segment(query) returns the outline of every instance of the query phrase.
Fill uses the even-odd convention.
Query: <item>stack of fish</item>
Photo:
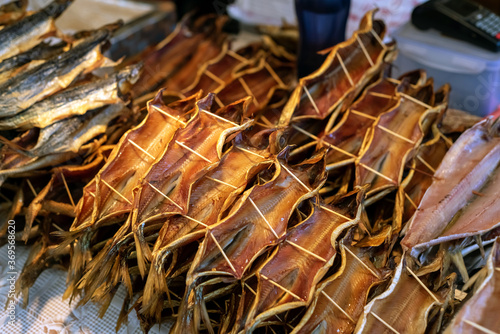
[[[22,18],[9,23],[0,30],[0,125],[2,146],[0,150],[0,185],[10,178],[22,178],[45,173],[48,167],[62,164],[74,159],[82,161],[97,151],[100,146],[109,142],[110,125],[126,121],[132,115],[127,106],[129,102],[128,93],[139,76],[140,64],[118,70],[112,67],[113,63],[102,54],[112,32],[119,24],[110,25],[94,31],[83,31],[70,36],[62,35],[54,25],[54,20],[70,5],[70,1],[57,0],[36,13],[15,16],[10,11],[10,17]],[[15,7],[22,11],[25,6]]]
[[[170,322],[174,333],[218,332],[379,333],[470,332],[477,329],[491,334],[500,327],[499,319],[488,314],[500,311],[498,284],[500,260],[498,174],[500,162],[500,120],[486,119],[463,132],[444,133],[441,125],[447,114],[448,84],[434,91],[433,82],[420,70],[395,79],[387,75],[396,52],[394,43],[384,44],[385,24],[368,12],[351,39],[324,51],[327,56],[323,65],[312,74],[293,83],[293,56],[270,38],[237,51],[230,50],[227,37],[222,32],[224,17],[186,18],[163,43],[120,65],[125,69],[140,58],[145,64],[144,73],[130,90],[139,105],[155,94],[146,105],[147,117],[123,134],[123,126],[113,128],[120,138],[116,145],[100,147],[81,167],[63,165],[53,169],[53,176],[24,212],[26,219],[25,239],[29,238],[31,222],[45,216],[41,234],[45,242],[38,242],[19,280],[24,296],[39,273],[48,266],[69,259],[67,298],[80,297],[79,303],[101,302],[103,314],[120,284],[128,290],[118,327],[132,308],[136,310],[145,331],[157,322]],[[42,211],[62,204],[46,196],[68,184],[66,178],[88,180],[75,207],[64,205],[60,216],[75,216],[72,226],[61,228],[55,243],[52,225],[59,226],[57,218]],[[40,120],[15,119],[38,104],[59,93],[48,97],[6,117],[2,124],[17,124],[12,129],[43,128]],[[6,138],[6,148],[14,153],[27,152],[32,135],[29,131],[16,141]],[[12,216],[21,214],[22,203],[8,206]],[[55,112],[51,125],[61,122]]]

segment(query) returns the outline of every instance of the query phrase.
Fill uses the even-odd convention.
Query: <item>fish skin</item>
[[[464,238],[470,236],[483,234],[491,230],[500,225],[500,165],[494,172],[484,187],[479,190],[480,195],[476,197],[454,217],[452,221],[438,237],[420,246],[428,247],[451,240]]]
[[[98,66],[103,57],[101,53],[101,45],[106,42],[111,32],[106,29],[102,29],[67,52],[53,57],[46,62],[26,71],[8,80],[0,85],[0,117],[6,117],[13,116],[32,105],[43,98],[69,86],[76,77],[81,73],[91,71],[94,67]]]
[[[328,295],[334,301],[356,321],[361,316],[368,297],[369,291],[376,285],[380,284],[389,277],[390,270],[385,269],[377,269],[370,259],[373,249],[365,249],[349,246],[346,238],[340,244],[340,248],[342,259],[342,265],[338,272],[324,282],[319,285],[315,294],[315,298],[308,308],[303,318],[292,333],[295,334],[318,333],[352,333],[356,325],[326,298],[324,294]],[[347,251],[344,251],[347,247],[367,266],[372,270],[369,271]],[[374,272],[379,276],[373,276]]]
[[[243,146],[233,146],[222,158],[220,164],[205,175],[213,179],[204,177],[198,180],[193,186],[188,210],[186,216],[193,218],[209,226],[216,223],[221,213],[229,208],[248,183],[258,173],[268,167],[272,161],[268,150],[256,150],[250,146],[245,148],[261,156],[253,155],[239,149]],[[203,237],[205,233],[204,228],[197,223],[182,216],[178,215],[167,218],[161,229],[154,247],[152,264],[145,287],[143,297],[143,308],[144,314],[150,313],[154,317],[156,306],[164,301],[158,291],[165,291],[166,287],[162,286],[166,275],[163,269],[164,264],[172,253],[192,242]],[[222,180],[238,189],[216,182],[211,179]]]
[[[283,158],[288,154],[290,146],[280,153],[274,162],[276,170],[271,180],[261,185],[255,185],[244,193],[231,209],[227,217],[219,221],[208,230],[205,237],[198,250],[187,275],[187,288],[179,309],[177,321],[172,333],[185,333],[199,327],[199,319],[193,318],[193,314],[199,313],[196,300],[203,297],[203,290],[196,287],[205,284],[198,281],[201,277],[215,275],[219,277],[210,280],[224,279],[227,283],[239,280],[258,257],[267,249],[277,244],[285,234],[289,218],[300,202],[313,196],[325,182],[324,166],[324,150],[312,158],[298,165],[285,167],[295,175],[291,175],[283,166]],[[217,240],[217,244],[224,249],[227,257],[232,264],[226,261],[213,240]],[[257,212],[252,202],[259,208]],[[264,221],[260,214],[266,217]]]
[[[337,203],[333,206],[322,204],[315,206],[310,216],[304,221],[290,230],[276,252],[257,272],[258,285],[256,289],[257,293],[246,321],[246,330],[252,331],[261,323],[275,314],[283,312],[288,309],[296,308],[308,304],[313,297],[317,283],[321,280],[333,263],[336,253],[335,246],[337,238],[341,232],[357,223],[361,212],[360,201],[363,194],[352,193],[340,203]],[[303,300],[299,300],[272,284],[271,281],[277,283]],[[323,261],[299,249],[295,245],[298,245],[325,260]],[[345,216],[343,217],[333,214],[330,210]]]
[[[333,114],[349,105],[359,93],[364,86],[382,69],[382,64],[387,57],[392,57],[393,48],[387,45],[381,46],[371,33],[372,29],[383,39],[386,31],[385,24],[378,20],[374,20],[374,11],[368,11],[361,21],[359,28],[350,39],[322,52],[329,53],[321,67],[311,74],[300,79],[298,84],[284,108],[280,120],[279,125],[286,125],[292,120],[297,120],[308,118],[325,119],[328,115]],[[362,40],[374,66],[371,65],[358,43],[357,36]],[[315,103],[317,110],[304,92],[304,88],[308,89]],[[344,71],[337,57],[342,57],[349,76]],[[327,125],[327,132],[331,127]]]
[[[455,214],[475,196],[473,191],[479,191],[500,162],[500,120],[495,122],[491,119],[485,119],[461,135],[448,151],[434,175],[435,179],[424,195],[418,209],[412,218],[407,232],[401,243],[404,248],[410,249],[426,243],[439,236],[444,230]]]
[[[165,106],[162,101],[162,92],[160,91],[154,100],[148,102],[148,115],[141,123],[124,134],[110,155],[106,164],[98,173],[95,180],[91,181],[84,189],[84,193],[76,208],[77,216],[70,230],[74,231],[84,229],[94,224],[97,220],[131,211],[131,207],[126,203],[114,200],[113,192],[101,182],[97,185],[96,180],[103,180],[119,191],[127,198],[132,198],[132,192],[146,174],[150,167],[150,161],[144,160],[140,152],[128,140],[132,141],[157,158],[165,149],[174,134],[182,124],[172,119],[177,118],[182,121],[186,121],[186,116],[194,107],[194,102],[200,95],[195,95],[181,101]],[[132,167],[128,162],[137,159]],[[171,116],[166,118],[159,110]]]
[[[67,44],[67,43],[63,41],[53,45],[45,42],[40,43],[32,48],[24,52],[3,60],[0,63],[0,83],[2,83],[10,78],[14,70],[18,69],[22,66],[27,64],[35,60],[46,60],[63,51]]]
[[[358,321],[355,331],[356,334],[365,333],[382,333],[386,334],[393,333],[388,327],[372,315],[375,314],[381,318],[399,333],[424,333],[428,323],[428,318],[429,314],[434,307],[446,307],[447,296],[452,290],[452,286],[442,287],[436,292],[431,292],[437,300],[432,297],[408,271],[405,261],[401,261],[396,270],[392,281],[388,289],[365,306],[363,315]],[[426,284],[426,280],[420,276],[420,281]]]
[[[324,160],[320,160],[313,163],[304,163],[296,167],[286,166],[295,175],[292,175],[282,166],[282,162],[275,161],[277,170],[273,178],[268,182],[262,185],[257,185],[246,191],[238,203],[234,205],[228,216],[213,226],[207,234],[188,274],[188,279],[192,280],[206,272],[226,273],[237,279],[241,279],[243,275],[251,265],[253,260],[267,248],[276,243],[285,235],[288,221],[295,207],[302,201],[314,195],[315,190],[324,183]],[[226,251],[234,267],[235,271],[228,264],[211,238],[208,234],[212,234]],[[261,212],[280,238],[277,239],[260,215]],[[316,172],[316,178],[312,181],[307,180],[312,171]],[[309,188],[307,189],[295,179],[295,176]],[[259,209],[260,214],[251,203],[250,198]],[[245,233],[248,238],[243,238]],[[275,209],[281,206],[280,210]]]
[[[77,153],[82,145],[99,134],[104,133],[107,127],[108,122],[121,114],[124,107],[124,103],[117,103],[104,108],[96,109],[83,115],[69,118],[58,122],[48,127],[51,134],[43,136],[43,140],[39,140],[35,146],[28,152],[39,157],[50,154],[70,152]]]
[[[324,141],[351,153],[357,155],[361,146],[366,133],[374,120],[357,114],[351,113],[350,110],[358,111],[371,116],[376,117],[392,108],[396,105],[396,99],[390,99],[368,94],[372,92],[380,93],[393,96],[396,92],[396,86],[389,81],[380,79],[368,88],[362,97],[354,103],[337,126],[329,133],[322,137]],[[347,159],[352,160],[352,158],[336,150],[330,150],[327,154],[327,166]]]
[[[72,0],[56,0],[32,15],[26,17],[0,31],[0,60],[8,58],[14,55],[28,50],[37,44],[38,44],[40,38],[48,33],[55,31],[54,19],[61,15],[66,8],[72,3]]]
[[[121,97],[129,91],[131,85],[138,79],[140,70],[140,65],[128,67],[106,78],[70,88],[64,91],[55,94],[37,103],[20,113],[12,117],[4,119],[0,119],[0,130],[19,129],[27,129],[35,127],[44,128],[59,120],[78,115],[82,115],[89,110],[99,108],[109,104],[113,104],[122,101]]]

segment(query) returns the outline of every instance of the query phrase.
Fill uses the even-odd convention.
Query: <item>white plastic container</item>
[[[458,40],[443,36],[436,30],[420,31],[408,23],[395,32],[393,36],[397,41],[400,52],[398,57],[394,64],[393,75],[398,76],[408,71],[421,68],[427,71],[428,76],[434,78],[436,89],[445,83],[451,83],[450,107],[467,111],[475,115],[484,116],[494,111],[500,104],[500,53],[495,53]]]

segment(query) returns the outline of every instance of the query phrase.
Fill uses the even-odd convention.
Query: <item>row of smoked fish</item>
[[[100,303],[102,315],[121,285],[128,291],[116,328],[126,322],[129,312],[135,311],[146,333],[156,323],[170,324],[172,333],[334,333],[498,333],[500,329],[500,268],[499,210],[500,121],[488,118],[473,125],[450,120],[447,104],[450,86],[437,88],[422,70],[390,78],[391,62],[397,54],[395,42],[384,43],[385,25],[368,12],[351,38],[322,52],[327,56],[321,67],[310,75],[295,81],[295,57],[282,32],[274,32],[238,50],[230,49],[230,37],[223,32],[225,17],[207,16],[185,18],[164,41],[131,58],[113,62],[102,55],[117,24],[68,36],[57,31],[53,21],[70,3],[58,0],[39,12],[26,14],[23,0],[0,7],[0,52],[1,218],[1,240],[5,244],[8,219],[16,220],[18,241],[31,244],[31,254],[17,282],[26,305],[30,288],[46,267],[63,266],[69,271],[65,298],[82,305],[90,301]]]

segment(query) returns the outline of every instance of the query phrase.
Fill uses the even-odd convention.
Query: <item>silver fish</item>
[[[55,44],[51,44],[44,42],[40,43],[34,47],[24,52],[11,57],[0,62],[0,83],[4,82],[10,78],[15,70],[19,70],[23,66],[34,61],[43,61],[50,58],[55,55],[61,53],[67,45],[64,41]]]
[[[127,68],[106,78],[93,81],[89,83],[76,86],[55,94],[39,102],[22,112],[10,118],[0,119],[0,130],[16,129],[28,129],[34,127],[44,128],[60,120],[73,116],[85,114],[89,110],[99,108],[109,104],[113,104],[122,101],[121,97],[129,91],[131,87],[138,79],[140,70],[140,65],[135,65]]]
[[[57,0],[34,14],[26,17],[13,24],[6,27],[0,31],[0,61],[7,58],[30,49],[39,43],[41,37],[47,34],[55,31],[54,19],[61,15],[64,10],[71,4],[72,0]]]
[[[111,32],[105,28],[96,32],[93,36],[86,39],[67,52],[55,56],[46,62],[24,72],[12,78],[0,85],[0,117],[9,117],[17,114],[45,97],[65,88],[71,84],[76,77],[82,73],[88,72],[99,66],[103,59],[101,51],[101,45],[106,42]]]
[[[39,157],[51,154],[70,152],[78,152],[83,144],[106,131],[109,122],[115,118],[123,114],[126,109],[123,103],[117,103],[104,108],[97,109],[90,111],[83,115],[69,118],[53,124],[48,127],[41,130],[37,143],[33,148],[29,150],[29,153]]]

